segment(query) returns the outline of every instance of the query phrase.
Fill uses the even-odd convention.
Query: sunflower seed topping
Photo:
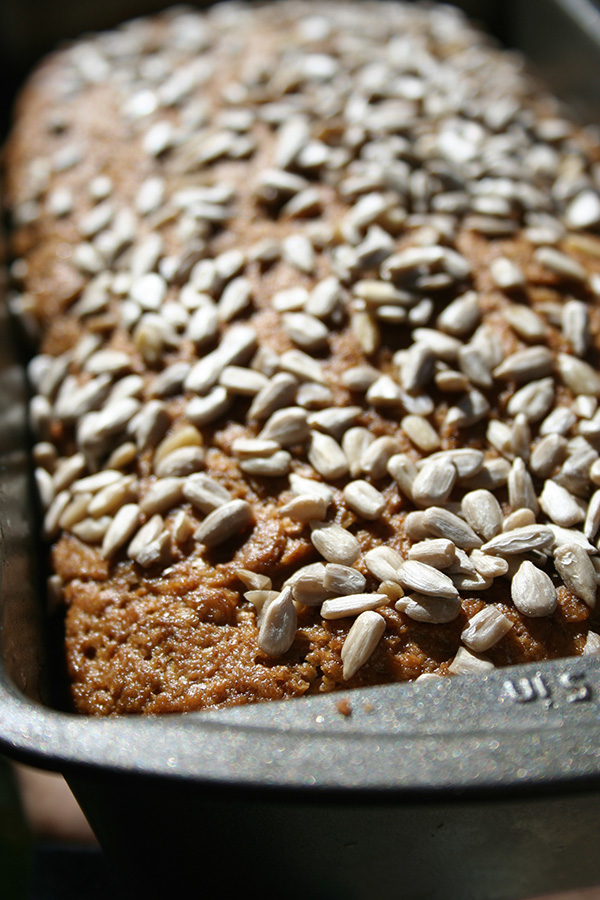
[[[498,643],[513,626],[513,622],[495,607],[489,606],[474,615],[470,620],[468,625],[461,634],[462,641],[471,650],[477,653],[485,652]]]
[[[380,641],[385,631],[386,623],[382,616],[373,611],[367,610],[359,615],[350,629],[342,647],[341,656],[343,664],[343,680],[349,680],[370,658]]]
[[[395,604],[395,609],[416,621],[434,624],[445,624],[456,619],[460,611],[460,601],[457,596],[453,598],[444,598],[417,593],[413,593],[398,600]]]
[[[321,616],[326,620],[331,620],[359,615],[368,610],[373,610],[387,604],[388,600],[387,595],[375,593],[374,594],[356,593],[350,595],[331,598],[324,601],[321,607]]]
[[[458,596],[458,592],[450,577],[427,564],[414,559],[402,563],[397,572],[397,579],[403,587],[420,593],[438,597],[451,598]]]
[[[484,44],[454,8],[424,9],[401,3],[380,16],[358,8],[349,16],[330,4],[302,18],[292,2],[276,16],[290,33],[246,55],[246,25],[265,22],[273,11],[247,7],[209,15],[179,10],[147,30],[144,22],[65,51],[60,111],[51,103],[42,125],[45,140],[56,143],[48,158],[37,156],[38,140],[18,144],[25,174],[7,200],[19,247],[33,247],[49,223],[57,236],[48,260],[27,249],[10,266],[10,306],[27,336],[43,344],[26,369],[33,394],[29,415],[44,536],[50,541],[83,541],[110,591],[123,576],[176,579],[197,568],[219,605],[239,604],[239,624],[256,623],[265,679],[284,693],[285,670],[315,672],[313,690],[329,690],[356,676],[368,683],[393,670],[399,677],[484,671],[512,659],[516,631],[539,647],[536,617],[546,617],[543,656],[555,654],[553,610],[577,617],[573,648],[597,654],[600,641],[588,624],[600,579],[600,394],[598,316],[600,301],[600,174],[594,162],[598,137],[540,101],[518,61]],[[144,154],[143,165],[127,173],[127,203],[114,167],[120,146],[117,131],[111,159],[62,134],[71,127],[64,100],[85,104],[98,85],[117,96],[116,108]],[[320,666],[318,645],[328,634],[344,665]],[[433,623],[447,636],[449,651],[436,658],[425,636]],[[54,588],[77,601],[81,588],[60,576]],[[199,625],[213,620],[203,591]],[[224,65],[233,51],[245,64]],[[42,304],[41,281],[52,297]]]
[[[360,544],[354,535],[336,523],[324,524],[318,523],[312,527],[311,540],[315,548],[327,562],[336,563],[349,566],[355,562],[360,553]]]
[[[280,656],[290,649],[295,639],[297,626],[297,615],[292,595],[292,591],[289,587],[283,589],[279,595],[268,603],[262,617],[258,638],[258,647],[269,656],[274,657]]]
[[[231,500],[213,510],[204,520],[196,531],[194,536],[197,541],[210,548],[220,545],[251,525],[254,520],[251,504],[243,500]]]
[[[526,559],[513,576],[511,583],[511,597],[516,608],[524,615],[531,617],[541,617],[550,615],[555,611],[557,604],[556,590],[549,576],[542,570]]]

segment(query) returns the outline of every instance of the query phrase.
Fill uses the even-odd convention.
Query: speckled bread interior
[[[397,3],[284,3],[251,5],[226,2],[204,12],[173,11],[76,42],[43,62],[23,90],[4,157],[5,202],[11,221],[11,308],[38,347],[29,367],[35,467],[50,561],[49,597],[65,614],[65,649],[73,707],[84,714],[191,711],[389,682],[479,672],[494,667],[600,651],[595,614],[600,508],[599,316],[600,250],[599,144],[526,71],[522,61],[486,39],[451,8]]]

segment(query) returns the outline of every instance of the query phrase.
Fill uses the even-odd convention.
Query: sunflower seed
[[[554,563],[557,571],[564,583],[574,594],[585,602],[592,610],[596,604],[597,582],[595,568],[587,552],[581,547],[574,544],[570,545],[566,544],[556,548],[554,555]]]
[[[121,472],[105,469],[91,475],[78,479],[71,484],[71,490],[74,492],[89,492],[93,494],[103,489],[112,484],[120,482],[123,477]]]
[[[474,291],[469,291],[453,301],[441,312],[436,321],[437,328],[456,337],[461,337],[472,332],[478,323],[481,313],[478,294]]]
[[[304,309],[306,313],[319,319],[326,319],[330,317],[338,306],[341,300],[341,286],[339,280],[334,276],[330,276],[317,283],[305,300]]]
[[[448,672],[453,675],[458,675],[481,674],[491,670],[495,667],[492,662],[473,653],[463,647],[459,647],[454,659],[448,667]]]
[[[600,374],[588,363],[571,355],[563,353],[557,353],[557,366],[559,374],[563,382],[575,396],[582,394],[600,396]]]
[[[137,528],[140,520],[140,508],[136,503],[124,504],[112,520],[105,533],[102,543],[102,556],[106,559],[114,555],[123,545],[127,543]]]
[[[509,566],[507,560],[501,557],[487,554],[475,548],[470,555],[470,560],[474,567],[477,573],[485,579],[491,579],[505,575],[508,571]]]
[[[399,553],[392,548],[387,546],[380,546],[370,550],[365,554],[364,561],[367,568],[372,575],[381,581],[393,581],[397,582],[397,571],[403,560]]]
[[[292,472],[289,477],[290,487],[293,493],[298,496],[313,496],[323,499],[328,505],[332,501],[334,494],[334,489],[318,481],[304,477]]]
[[[279,362],[280,368],[302,381],[313,381],[321,384],[325,384],[325,378],[321,363],[307,354],[300,350],[294,349],[285,352],[281,354]]]
[[[484,455],[482,451],[469,448],[460,448],[441,451],[433,454],[428,457],[429,461],[443,459],[452,463],[456,469],[459,481],[470,478],[481,471],[485,463]]]
[[[408,553],[408,559],[418,561],[424,563],[437,569],[444,569],[452,565],[456,558],[456,548],[452,541],[441,538],[436,539],[426,539],[412,545]]]
[[[472,344],[467,344],[460,348],[458,356],[458,363],[461,371],[467,378],[470,383],[478,387],[490,388],[493,382],[489,361],[485,356],[482,349]]]
[[[316,550],[329,562],[350,566],[354,563],[360,554],[360,545],[355,536],[336,523],[322,524],[316,522],[311,534],[311,540]]]
[[[461,503],[461,512],[467,522],[476,533],[487,542],[500,532],[502,525],[502,511],[499,503],[493,493],[484,489],[480,489],[464,494]]]
[[[306,411],[300,407],[288,407],[275,411],[266,422],[258,436],[259,440],[268,440],[277,442],[282,447],[292,446],[305,443],[311,434],[307,421],[308,415]]]
[[[292,595],[292,589],[288,587],[283,589],[277,598],[273,599],[266,607],[263,613],[257,641],[260,649],[269,656],[274,657],[281,656],[289,650],[294,642],[297,628],[297,614]]]
[[[532,478],[527,469],[525,462],[518,456],[513,462],[508,479],[508,486],[509,502],[513,510],[523,508],[530,508],[536,515],[539,509],[539,504],[536,496]]]
[[[366,578],[362,573],[351,567],[332,563],[328,563],[325,567],[325,573],[323,583],[325,589],[329,592],[329,596],[344,596],[352,594],[359,594],[364,592],[366,585]]]
[[[568,407],[556,407],[544,420],[539,427],[539,435],[544,436],[555,433],[562,435],[566,435],[574,424],[576,424],[577,418],[573,412]]]
[[[136,563],[144,568],[149,568],[158,565],[165,567],[170,559],[171,553],[171,536],[169,531],[165,529],[160,532],[154,539],[148,540],[145,536],[144,540],[137,541],[137,535],[128,547],[128,556]]]
[[[223,485],[204,473],[194,473],[185,478],[181,487],[181,495],[197,509],[206,515],[232,501],[231,494]]]
[[[543,318],[530,307],[519,304],[509,304],[503,311],[503,315],[517,335],[524,340],[533,343],[544,342],[546,338],[547,328]]]
[[[552,546],[555,540],[555,535],[551,527],[543,525],[533,524],[533,525],[515,528],[507,532],[495,536],[480,548],[483,552],[495,555],[508,556],[525,553],[534,550],[544,550]]]
[[[326,566],[322,563],[315,563],[303,567],[295,572],[293,576],[286,582],[286,586],[291,586],[294,600],[307,606],[320,606],[333,592],[324,585]]]
[[[413,559],[403,562],[397,570],[396,580],[406,589],[410,589],[419,593],[438,597],[451,598],[459,595],[450,577],[428,564]]]
[[[549,522],[548,527],[554,538],[554,553],[556,549],[565,545],[575,545],[584,549],[588,554],[592,555],[596,553],[596,549],[593,544],[589,542],[582,532],[578,531],[573,528],[564,528]]]
[[[360,393],[365,393],[376,380],[379,376],[378,370],[368,365],[357,365],[345,370],[342,374],[340,379],[342,384],[350,390]]]
[[[433,506],[424,511],[423,521],[426,527],[432,535],[450,540],[458,547],[462,549],[480,548],[483,542],[468,524],[458,516],[442,507]]]
[[[581,301],[574,299],[570,299],[565,303],[562,313],[562,328],[564,336],[570,343],[574,353],[579,357],[583,357],[587,352],[590,342],[590,328],[589,313],[586,304]]]
[[[536,516],[532,510],[528,508],[522,508],[514,511],[505,517],[502,523],[502,531],[505,532],[535,524]]]
[[[591,656],[600,654],[600,635],[590,630],[587,635],[586,641],[582,651],[582,656]]]
[[[413,620],[433,624],[444,624],[454,621],[460,613],[460,599],[456,596],[452,598],[443,598],[416,593],[414,593],[399,599],[395,604],[395,609],[403,613]]]
[[[240,460],[239,465],[240,469],[247,474],[257,477],[281,477],[289,473],[291,466],[292,458],[290,453],[284,450],[279,450],[270,456],[258,457],[250,457]]]
[[[254,516],[251,504],[241,499],[236,499],[223,504],[208,515],[200,525],[194,535],[195,539],[209,548],[216,547],[249,527],[254,521]]]
[[[375,439],[366,449],[361,459],[361,468],[363,473],[375,481],[379,480],[387,475],[389,461],[399,451],[399,442],[391,436],[384,435]]]
[[[462,346],[461,341],[450,335],[432,328],[420,327],[413,330],[412,335],[413,340],[418,343],[427,346],[436,358],[445,362],[450,363],[455,361]]]
[[[508,290],[523,287],[525,283],[525,279],[522,271],[516,263],[507,257],[499,257],[490,262],[490,273],[495,284],[499,289]]]
[[[335,481],[348,473],[348,462],[342,449],[336,440],[329,435],[317,431],[313,431],[310,438],[310,445],[308,451],[308,460],[318,473],[328,480]]]
[[[583,529],[584,535],[588,540],[593,541],[597,534],[600,527],[600,491],[595,491],[590,499],[587,509]]]
[[[349,483],[344,487],[343,494],[345,501],[350,508],[359,515],[368,520],[375,520],[380,517],[386,505],[384,496],[374,487],[368,482],[364,480],[356,480]]]
[[[385,374],[379,376],[371,385],[368,389],[366,395],[367,402],[377,407],[389,408],[394,409],[400,406],[402,399],[402,390],[397,382],[390,376]]]
[[[192,423],[199,427],[212,423],[228,412],[232,401],[229,392],[222,385],[218,385],[211,389],[206,396],[193,398],[187,403],[186,410],[186,414]]]
[[[385,632],[386,624],[384,618],[374,611],[366,610],[359,615],[350,629],[342,647],[341,656],[343,667],[343,680],[349,680],[369,660]]]
[[[270,591],[272,586],[271,579],[266,575],[250,570],[243,568],[239,568],[235,570],[235,574],[249,590],[263,590]]]
[[[493,579],[489,577],[484,577],[474,568],[472,573],[465,573],[459,572],[450,574],[456,589],[462,592],[477,592],[489,589],[493,584]]]
[[[124,478],[120,481],[106,487],[96,493],[94,497],[90,499],[88,506],[88,511],[91,516],[98,517],[107,514],[112,514],[115,510],[133,499],[137,491],[137,484],[134,476],[131,475]]]
[[[483,419],[487,414],[489,410],[489,403],[485,396],[480,392],[473,389],[468,392],[457,404],[449,408],[445,420],[446,427],[457,428],[467,428]]]
[[[152,516],[158,513],[163,513],[177,505],[181,500],[184,481],[181,477],[171,477],[159,479],[155,482],[150,487],[147,493],[140,502],[140,510],[147,516]]]
[[[173,451],[178,450],[183,447],[201,447],[203,442],[202,435],[194,425],[181,425],[172,432],[157,445],[154,452],[154,468],[163,460],[170,455]]]
[[[313,520],[321,521],[325,519],[329,504],[324,498],[310,495],[301,495],[291,500],[279,509],[279,514],[304,523]]]
[[[226,366],[219,375],[219,383],[228,391],[233,394],[251,397],[259,393],[268,383],[267,377],[261,373],[248,368],[237,366]]]
[[[584,282],[587,276],[584,268],[573,258],[553,247],[540,247],[534,251],[533,258],[541,265],[560,277],[577,282]]]
[[[412,483],[412,499],[416,504],[424,506],[438,506],[448,498],[456,482],[457,476],[457,471],[453,463],[445,458],[438,458],[433,460],[428,459],[418,472]]]
[[[170,423],[170,417],[164,403],[158,400],[152,400],[145,403],[138,414],[130,422],[127,430],[129,434],[135,438],[138,449],[141,452],[157,445],[164,435]]]
[[[51,474],[45,469],[37,466],[34,473],[37,492],[43,510],[47,510],[54,498],[55,494],[53,479]]]
[[[562,527],[570,527],[584,520],[585,516],[585,503],[571,494],[562,486],[551,480],[546,480],[539,501],[540,507],[553,522]]]
[[[414,415],[408,415],[403,417],[400,424],[402,429],[416,447],[427,453],[437,450],[441,443],[439,435],[428,420],[422,416]]]
[[[367,356],[373,355],[379,348],[381,341],[381,335],[380,328],[375,317],[366,311],[359,310],[352,312],[350,321],[351,330],[362,352]]]
[[[75,453],[72,456],[60,459],[52,476],[53,489],[55,494],[60,492],[69,487],[86,471],[87,465],[86,456],[82,453]]]
[[[78,539],[87,544],[96,545],[101,543],[112,520],[110,516],[102,516],[96,519],[94,518],[85,518],[72,525],[71,531]]]
[[[557,605],[557,597],[556,590],[549,576],[529,561],[525,560],[514,575],[511,581],[511,597],[516,608],[524,615],[531,617],[540,617],[552,615]]]
[[[318,319],[304,312],[285,313],[282,318],[283,329],[293,342],[303,349],[311,353],[322,349],[328,345],[329,329]]]
[[[242,276],[234,279],[226,286],[221,296],[217,305],[218,318],[222,322],[229,322],[245,311],[247,307],[251,304],[252,296],[252,289],[250,281],[246,278]]]
[[[469,390],[469,379],[461,372],[457,372],[453,369],[441,369],[435,373],[434,379],[437,387],[446,394],[461,394]]]
[[[553,356],[548,347],[537,345],[516,352],[508,356],[494,369],[493,374],[495,378],[520,383],[541,379],[552,374],[553,364]]]
[[[394,453],[387,461],[387,471],[392,477],[398,486],[402,493],[410,499],[412,499],[413,485],[416,478],[419,473],[417,467],[413,461],[405,454]],[[435,459],[430,457],[429,460]]]
[[[355,422],[357,418],[362,412],[362,408],[358,406],[348,406],[344,407],[329,407],[310,414],[307,421],[310,427],[327,433],[338,440],[342,437],[343,433]]]
[[[513,417],[520,414],[524,415],[528,421],[534,422],[545,416],[551,408],[554,400],[555,387],[554,378],[544,378],[525,385],[517,390],[509,400],[507,407],[508,414]]]
[[[281,592],[265,588],[259,589],[250,589],[244,593],[244,598],[255,607],[257,614],[257,622],[261,624],[264,611],[272,601],[279,597]]]
[[[418,342],[411,345],[404,356],[400,369],[400,376],[403,388],[409,393],[415,393],[427,384],[433,375],[435,358],[434,352],[428,345]]]
[[[185,476],[197,471],[202,467],[204,460],[204,451],[201,446],[187,445],[176,448],[154,464],[154,471],[158,478],[178,476]]]
[[[513,626],[513,622],[494,606],[489,606],[483,608],[470,619],[468,625],[461,634],[461,639],[471,650],[479,653],[484,652],[499,642]]]
[[[307,236],[303,234],[292,234],[285,238],[281,244],[281,248],[282,258],[290,265],[299,271],[308,274],[312,274],[314,270],[316,261],[314,250],[312,244]]]
[[[384,594],[372,593],[357,593],[346,596],[337,597],[326,599],[321,606],[320,615],[326,620],[333,620],[346,617],[359,615],[368,610],[373,610],[378,608],[387,604],[389,598]]]
[[[278,410],[289,406],[293,402],[298,385],[297,380],[290,374],[282,372],[274,375],[255,397],[248,412],[248,419],[264,420]]]
[[[78,493],[66,506],[62,512],[58,520],[58,527],[65,530],[70,530],[73,525],[87,517],[89,503],[92,498],[92,494],[86,493]]]
[[[342,448],[348,462],[350,475],[354,478],[361,474],[362,470],[361,460],[367,448],[372,444],[375,439],[371,432],[367,429],[360,426],[356,426],[345,432],[342,438]]]
[[[580,447],[574,448],[570,446],[570,453],[558,472],[553,479],[572,493],[583,497],[587,496],[589,484],[589,470],[598,457],[597,451],[584,441]]]

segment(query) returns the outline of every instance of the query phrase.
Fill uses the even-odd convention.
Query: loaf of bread
[[[485,38],[451,7],[399,3],[288,1],[262,4],[226,2],[200,12],[178,9],[90,37],[59,51],[40,66],[22,93],[4,156],[5,201],[11,224],[11,307],[37,346],[29,367],[35,472],[49,557],[49,596],[65,615],[65,652],[73,708],[85,714],[191,711],[420,678],[477,673],[512,664],[600,652],[594,610],[600,566],[597,544],[600,521],[600,145],[525,70],[521,59]]]

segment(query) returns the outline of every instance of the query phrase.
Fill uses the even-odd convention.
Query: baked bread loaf
[[[64,603],[66,657],[74,709],[87,714],[190,711],[418,678],[484,672],[495,666],[600,652],[594,613],[600,564],[597,545],[600,516],[600,193],[599,144],[525,70],[519,57],[494,46],[451,8],[397,3],[289,1],[259,5],[226,2],[200,13],[178,9],[82,40],[46,60],[25,87],[4,157],[5,199],[11,223],[11,306],[39,347],[29,366],[36,475],[51,563],[50,594]]]

